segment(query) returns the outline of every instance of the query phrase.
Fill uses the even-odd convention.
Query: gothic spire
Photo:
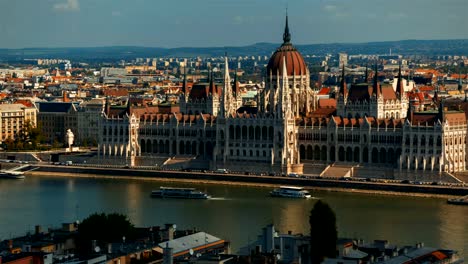
[[[378,76],[378,72],[377,63],[376,61],[375,68],[374,78],[373,87],[374,92],[378,98],[380,95],[380,90]]]
[[[365,74],[364,83],[367,83],[368,79],[368,65],[366,62],[366,67]]]
[[[287,10],[286,11],[286,19],[285,28],[283,36],[283,39],[284,43],[282,44],[290,44],[291,39],[291,35],[289,31],[288,21],[288,17]]]
[[[225,116],[223,117],[228,117],[231,113],[233,109],[231,109],[231,103],[232,94],[230,77],[229,72],[228,60],[227,53],[225,57],[224,78],[224,88],[222,92],[222,97],[220,109],[221,114]]]
[[[184,74],[183,85],[182,90],[185,96],[186,94],[187,96],[188,91],[187,82],[187,69],[188,68],[184,67]]]
[[[347,91],[347,87],[345,75],[345,68],[343,64],[342,70],[341,85],[340,89],[340,93],[345,97],[346,97],[348,92]]]
[[[402,79],[401,66],[401,62],[399,65],[399,69],[398,76],[397,85],[396,89],[398,94],[399,94],[400,98],[403,97],[404,93],[403,83]]]
[[[463,86],[461,72],[461,68],[459,65],[459,73],[458,88],[459,92],[462,92]]]
[[[235,70],[234,79],[234,87],[233,91],[236,98],[239,96],[240,96],[240,87],[237,77],[238,79],[237,74],[237,69]]]
[[[214,74],[213,70],[211,70],[210,75],[210,80],[209,85],[210,93],[214,96],[216,93],[217,95],[216,86],[214,80]]]

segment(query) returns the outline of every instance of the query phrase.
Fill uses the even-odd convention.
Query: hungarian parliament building
[[[372,167],[388,167],[400,172],[415,172],[454,173],[466,170],[466,142],[467,126],[465,112],[449,110],[440,99],[431,110],[422,111],[412,103],[403,87],[406,80],[402,78],[401,68],[398,75],[396,89],[390,84],[379,82],[377,71],[364,83],[346,84],[344,67],[340,87],[335,96],[336,106],[333,113],[320,107],[319,93],[311,88],[309,70],[300,52],[292,46],[287,17],[283,38],[283,43],[271,56],[266,69],[265,81],[255,97],[256,105],[252,107],[244,107],[237,79],[231,80],[227,56],[225,60],[223,83],[215,83],[214,78],[204,83],[195,83],[189,88],[185,77],[179,100],[179,112],[159,113],[132,110],[130,106],[125,109],[114,109],[107,101],[100,127],[98,153],[102,159],[121,157],[138,166],[138,161],[160,156],[169,158],[188,157],[205,162],[212,169],[220,168],[251,167],[263,168],[267,171],[302,174],[306,163],[329,165],[338,164],[359,164]]]

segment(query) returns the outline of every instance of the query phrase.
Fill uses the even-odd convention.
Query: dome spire
[[[283,44],[290,44],[291,39],[291,35],[289,31],[288,20],[287,7],[286,10],[286,17],[285,30],[283,36],[283,42],[284,40]]]

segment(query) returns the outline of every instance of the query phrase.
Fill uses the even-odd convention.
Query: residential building
[[[24,129],[27,122],[33,127],[35,127],[37,123],[37,112],[36,108],[32,107],[28,107],[22,104],[0,104],[0,141],[4,141],[9,138],[13,139],[17,136],[20,131]]]
[[[76,107],[74,103],[66,102],[38,102],[38,123],[42,130],[47,142],[52,143],[56,142],[60,143],[65,142],[65,136],[67,129],[72,129],[74,134],[77,136],[79,133],[79,131],[75,131],[77,127],[77,122]]]

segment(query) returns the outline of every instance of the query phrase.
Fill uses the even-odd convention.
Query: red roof
[[[22,104],[27,107],[34,107],[33,103],[29,100],[28,100],[19,99],[15,101],[15,103],[20,104]]]
[[[328,99],[320,99],[318,102],[318,107],[321,108],[336,108],[336,104],[337,104],[336,100],[332,98]]]
[[[295,47],[289,43],[284,43],[281,47],[277,49],[270,59],[267,68],[267,74],[269,75],[270,73],[275,76],[279,74],[279,75],[283,75],[283,61],[286,60],[286,67],[288,76],[299,75],[305,75],[307,72],[307,66],[301,54],[297,51]]]
[[[318,95],[329,95],[331,88],[327,87],[323,87],[318,93]]]

